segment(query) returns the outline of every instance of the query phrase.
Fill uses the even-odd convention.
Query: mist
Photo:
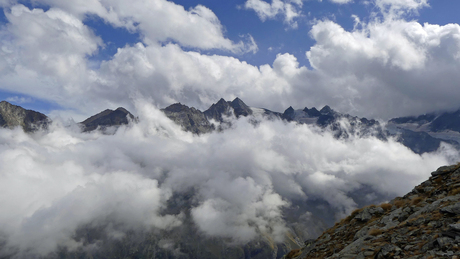
[[[353,198],[353,193],[366,187],[368,191],[362,194],[365,203],[380,203],[391,197],[402,195],[429,177],[430,172],[459,158],[458,152],[445,143],[437,152],[418,155],[392,139],[386,142],[373,137],[361,138],[352,136],[348,139],[335,139],[332,132],[311,126],[259,118],[255,126],[251,118],[230,119],[233,127],[223,131],[199,136],[184,132],[150,102],[141,99],[134,101],[139,122],[119,127],[112,136],[97,131],[84,134],[73,121],[55,119],[48,130],[27,134],[20,129],[0,129],[0,234],[3,245],[0,254],[17,253],[48,254],[60,246],[72,250],[83,245],[73,238],[77,229],[85,225],[103,225],[105,233],[114,238],[121,238],[129,229],[153,229],[166,230],[181,227],[187,212],[201,233],[210,237],[225,237],[236,243],[246,243],[262,235],[269,235],[277,242],[281,242],[287,229],[283,210],[291,205],[316,200],[325,201],[332,209],[335,215],[322,215],[339,219],[364,203]],[[190,208],[184,207],[173,213],[168,213],[168,202],[174,194],[192,193]]]

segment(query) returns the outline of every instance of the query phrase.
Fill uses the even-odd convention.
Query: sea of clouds
[[[331,131],[324,131],[312,126],[259,118],[259,122],[255,126],[248,118],[232,119],[232,127],[224,131],[197,136],[183,131],[149,101],[141,99],[134,101],[139,122],[120,127],[112,136],[98,131],[83,133],[73,121],[63,121],[56,118],[48,130],[27,134],[20,129],[0,129],[0,235],[3,243],[1,254],[13,251],[46,254],[61,246],[71,250],[83,245],[73,239],[76,230],[81,226],[109,220],[123,227],[104,229],[112,236],[123,236],[128,229],[171,229],[183,225],[184,213],[164,214],[168,200],[174,195],[193,191],[193,202],[190,209],[190,214],[199,231],[209,236],[230,238],[238,243],[246,243],[264,233],[281,242],[286,231],[283,209],[293,203],[306,202],[312,199],[325,201],[339,219],[360,205],[352,196],[364,186],[371,188],[363,194],[368,196],[367,204],[386,201],[381,197],[392,197],[404,194],[429,177],[430,172],[459,158],[458,152],[444,143],[437,152],[419,155],[393,140],[383,141],[373,137],[361,138],[352,136],[347,139],[335,139]]]

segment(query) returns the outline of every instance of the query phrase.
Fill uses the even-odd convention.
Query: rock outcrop
[[[162,110],[166,116],[177,124],[182,126],[183,130],[191,132],[195,134],[201,134],[210,132],[214,130],[214,126],[208,121],[204,113],[192,107],[191,108],[183,104],[177,103],[172,105],[171,105],[166,108]]]
[[[92,131],[98,128],[103,130],[109,127],[116,126],[125,125],[129,123],[128,116],[131,120],[135,120],[135,118],[130,112],[123,108],[120,107],[114,110],[107,109],[87,119],[80,123],[82,126],[84,132]]]
[[[336,258],[372,258],[376,259],[391,258],[406,258],[417,259],[440,258],[460,258],[460,164],[449,166],[444,166],[435,171],[429,179],[416,187],[409,193],[402,197],[398,197],[389,202],[376,206],[370,206],[355,211],[350,215],[325,232],[317,240],[306,240],[304,248],[293,250],[284,256],[285,259]]]
[[[0,104],[0,126],[6,128],[22,127],[25,132],[32,132],[38,129],[42,128],[46,128],[50,122],[49,118],[45,115],[41,113],[34,111],[25,109],[19,106],[14,105],[9,103],[3,100]]]

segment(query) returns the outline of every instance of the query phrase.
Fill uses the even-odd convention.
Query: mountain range
[[[418,154],[436,151],[444,141],[459,149],[460,145],[460,111],[431,113],[417,116],[395,118],[383,123],[373,119],[362,118],[338,112],[326,105],[319,110],[314,107],[301,109],[287,108],[283,113],[261,108],[250,107],[237,97],[232,101],[227,101],[222,98],[203,112],[195,108],[179,103],[172,104],[162,110],[167,117],[182,127],[183,130],[197,134],[205,134],[216,130],[222,131],[231,126],[231,118],[251,117],[254,124],[259,119],[279,119],[291,123],[295,123],[313,125],[319,128],[332,130],[336,138],[347,138],[353,135],[360,137],[373,136],[382,140],[395,139]],[[2,100],[0,104],[0,126],[10,128],[21,126],[27,133],[40,128],[46,128],[51,121],[47,116],[38,112],[25,109]],[[84,133],[98,129],[107,133],[111,130],[116,130],[116,126],[125,125],[138,119],[125,108],[120,107],[114,110],[107,109],[79,123]]]

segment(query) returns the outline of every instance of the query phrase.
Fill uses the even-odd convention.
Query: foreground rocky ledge
[[[416,187],[409,193],[402,197],[398,197],[390,202],[378,206],[374,205],[357,210],[325,232],[317,240],[307,240],[303,248],[292,251],[283,257],[284,259],[337,258],[356,258],[360,259],[369,258],[379,259],[384,258],[399,258],[424,259],[439,258],[460,259],[460,164],[442,167],[435,171],[429,179]]]

